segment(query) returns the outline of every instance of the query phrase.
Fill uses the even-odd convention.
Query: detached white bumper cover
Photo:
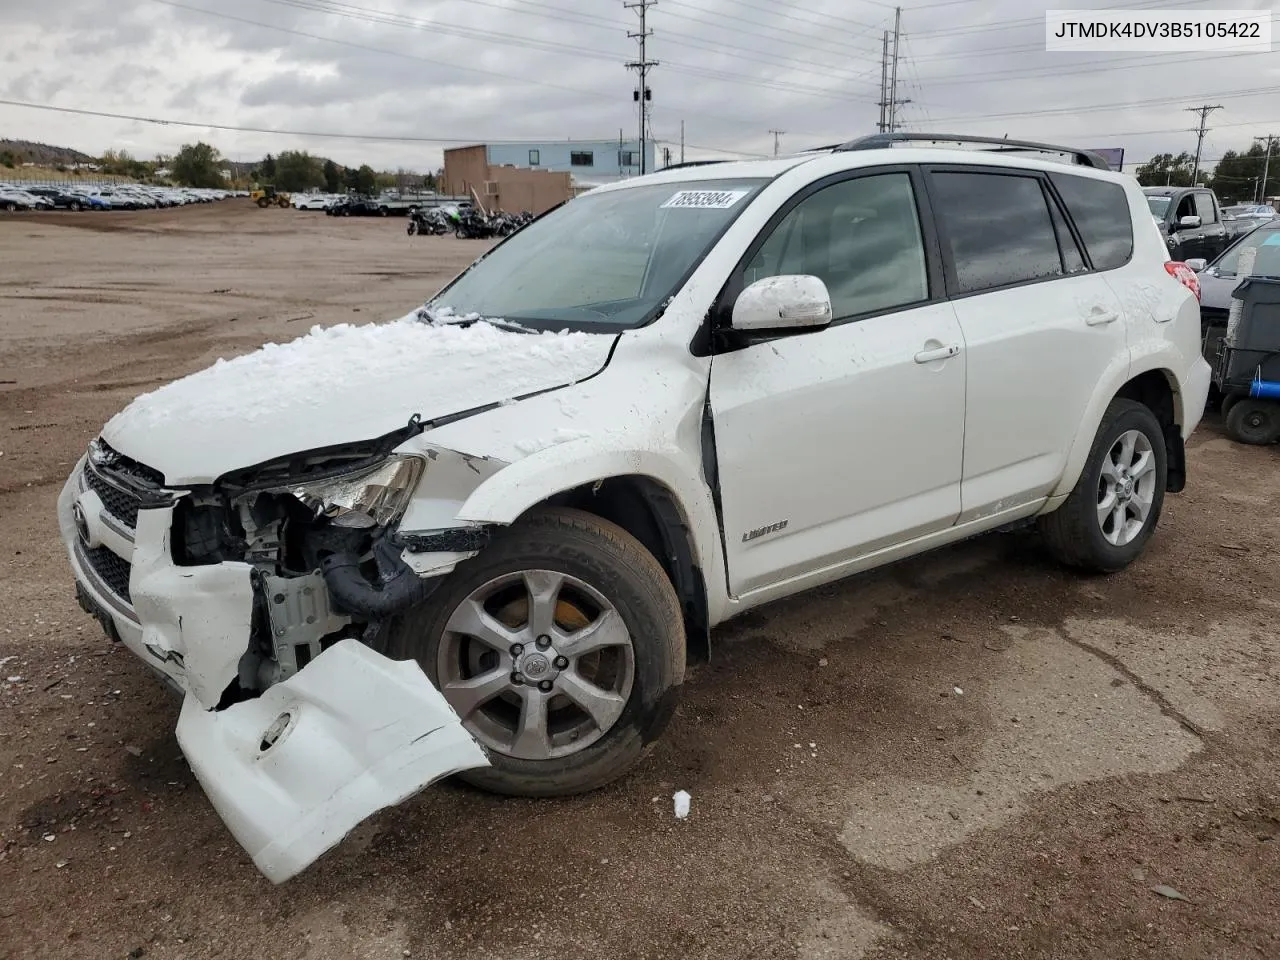
[[[206,711],[191,694],[185,698],[176,734],[192,769],[220,816],[266,877],[278,884],[300,872],[374,812],[403,801],[436,780],[459,771],[489,765],[485,754],[460,725],[457,717],[414,661],[394,662],[354,640],[344,640],[329,648],[293,677],[268,689],[261,697],[215,712]]]

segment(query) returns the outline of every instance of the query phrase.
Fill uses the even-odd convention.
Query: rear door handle
[[[1114,311],[1105,311],[1096,309],[1090,313],[1086,319],[1087,326],[1099,326],[1113,323],[1119,319],[1119,314]]]
[[[917,364],[925,364],[954,357],[960,353],[960,346],[955,344],[917,352],[914,359]]]

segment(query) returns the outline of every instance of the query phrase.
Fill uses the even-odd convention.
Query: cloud
[[[71,116],[0,105],[7,134],[99,152],[128,138],[136,153],[171,152],[186,140],[205,139],[236,158],[305,148],[351,164],[438,167],[442,145],[398,142],[391,138],[513,139],[631,137],[637,125],[632,93],[637,78],[623,64],[636,58],[636,15],[614,0],[327,0],[61,0],[57,3],[0,0],[0,21],[6,24],[3,89],[6,99],[234,126],[341,132],[372,139],[355,141],[196,129]],[[1265,56],[1045,53],[1043,11],[1082,1],[973,0],[904,8],[899,76],[900,120],[904,127],[1059,140],[1087,146],[1125,146],[1131,159],[1193,147],[1187,105],[1221,102],[1204,148],[1210,159],[1280,126],[1270,95],[1245,92],[1270,87],[1276,71]],[[653,132],[678,154],[682,121],[689,159],[727,151],[769,155],[777,128],[784,151],[849,138],[875,131],[883,31],[892,27],[892,6],[877,0],[809,0],[804,4],[751,0],[665,0],[649,14]],[[1265,9],[1264,0],[1231,0],[1233,7]]]

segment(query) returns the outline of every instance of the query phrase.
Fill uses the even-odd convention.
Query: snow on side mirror
[[[781,275],[759,280],[744,289],[734,304],[731,325],[733,329],[745,331],[814,328],[828,325],[832,318],[832,305],[826,285],[820,278],[809,275]]]
[[[1198,216],[1191,215],[1193,216],[1185,216],[1180,219],[1179,224],[1179,228],[1197,228],[1201,226],[1201,218]]]

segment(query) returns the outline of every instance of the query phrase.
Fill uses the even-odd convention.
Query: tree
[[[359,167],[355,173],[354,182],[354,188],[358,193],[372,195],[377,188],[376,175],[374,170],[366,164]]]
[[[337,165],[330,159],[326,159],[322,168],[322,172],[325,188],[328,193],[339,193],[342,187],[342,179]]]
[[[319,159],[311,156],[306,151],[283,151],[275,161],[274,185],[279,189],[285,191],[303,191],[323,185],[325,180]]]
[[[267,154],[258,168],[258,177],[262,183],[273,184],[277,173],[276,161],[271,154]]]
[[[221,159],[219,152],[211,146],[202,142],[183,145],[173,159],[170,167],[172,179],[181,185],[196,187],[221,187],[225,182],[219,166]]]
[[[1266,148],[1262,143],[1255,143],[1244,153],[1227,151],[1217,165],[1208,183],[1222,201],[1250,202],[1257,197],[1265,166]],[[1268,170],[1268,180],[1272,179]]]
[[[1192,186],[1196,178],[1192,175],[1193,157],[1184,151],[1176,156],[1167,153],[1154,156],[1145,164],[1140,165],[1134,173],[1141,186]]]

